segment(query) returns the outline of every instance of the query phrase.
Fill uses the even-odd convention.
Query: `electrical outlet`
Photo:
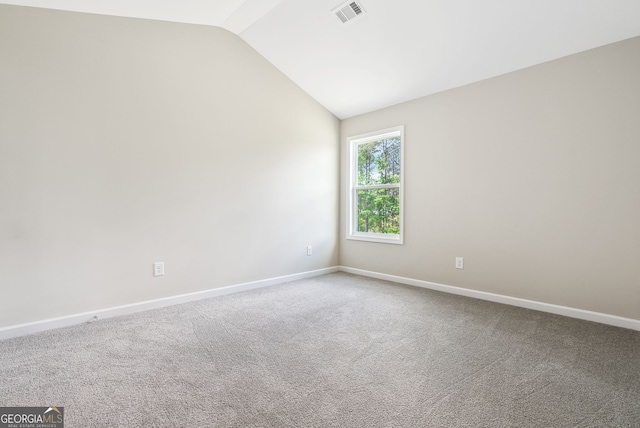
[[[455,261],[455,265],[456,269],[464,269],[464,258],[462,257],[456,257]]]
[[[312,246],[307,246],[307,256],[311,256],[312,254]]]
[[[153,265],[153,270],[154,276],[163,276],[165,273],[164,266],[164,262],[155,262]]]

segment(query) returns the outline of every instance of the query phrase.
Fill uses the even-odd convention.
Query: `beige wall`
[[[338,120],[308,96],[235,35],[218,28],[102,16],[0,5],[0,327],[328,267],[338,264]],[[167,276],[152,278],[152,262],[165,261]],[[314,245],[313,257],[306,257],[306,245]]]
[[[345,240],[345,203],[341,210],[341,264],[345,266],[632,318],[640,320],[640,38],[636,38],[342,121],[341,128],[342,198],[345,202],[345,137],[403,124],[406,132],[405,245],[399,246]],[[454,269],[455,256],[465,257],[465,270]]]
[[[338,214],[338,121],[237,37],[217,28],[0,5],[0,327],[333,266],[335,264],[640,319],[640,37],[343,121],[341,128],[341,200],[345,200],[345,137],[402,124],[406,126],[405,246],[345,241],[345,204]],[[167,276],[153,279],[150,267],[154,261],[165,261]],[[455,256],[465,256],[465,270],[454,269]],[[306,257],[305,245],[314,245],[314,256]],[[335,235],[340,220],[340,241]]]

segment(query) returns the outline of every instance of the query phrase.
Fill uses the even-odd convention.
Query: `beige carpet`
[[[640,427],[640,332],[632,331],[340,273],[276,286],[42,333],[0,342],[0,406],[65,406],[66,427],[546,427]]]

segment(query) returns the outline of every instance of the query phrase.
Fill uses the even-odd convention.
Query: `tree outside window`
[[[375,133],[348,138],[351,151],[350,220],[351,225],[348,238],[353,239],[370,240],[380,242],[402,243],[402,170],[403,126]]]

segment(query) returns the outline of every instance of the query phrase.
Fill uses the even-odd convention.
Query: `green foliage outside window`
[[[380,188],[356,189],[357,201],[357,231],[362,232],[367,232],[389,234],[400,234],[400,203],[399,186]],[[360,144],[357,147],[358,158],[357,163],[358,172],[357,181],[357,187],[362,186],[391,185],[400,183],[400,156],[401,140],[399,136]]]

